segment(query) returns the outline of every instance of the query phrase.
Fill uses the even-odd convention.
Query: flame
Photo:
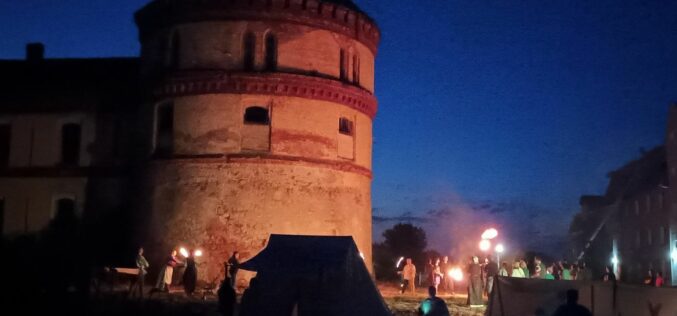
[[[492,239],[498,236],[498,232],[497,230],[493,228],[489,228],[482,233],[481,238],[487,240]]]
[[[199,257],[203,255],[203,254],[202,250],[199,250],[199,249],[195,251],[194,254],[197,257]]]
[[[189,254],[187,250],[183,247],[181,247],[179,251],[182,256],[187,257],[189,256]]]
[[[462,281],[463,279],[463,273],[461,269],[457,267],[455,267],[448,271],[448,276],[455,280],[456,281]]]

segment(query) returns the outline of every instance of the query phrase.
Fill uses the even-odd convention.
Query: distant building
[[[677,183],[677,141],[675,137],[677,130],[677,114],[673,105],[668,122],[668,134],[665,146],[660,146],[643,153],[639,159],[630,162],[609,174],[609,183],[605,196],[585,196],[581,198],[581,212],[576,215],[570,227],[573,254],[577,255],[583,251],[583,260],[600,276],[605,265],[613,266],[622,281],[640,283],[651,269],[662,273],[667,283],[677,285],[677,226],[675,221],[677,217],[677,189],[671,183]],[[593,241],[587,245],[592,237]]]
[[[380,33],[374,21],[349,0],[162,0],[145,5],[135,14],[141,45],[140,58],[96,59],[43,59],[44,47],[31,44],[25,61],[0,61],[0,70],[12,83],[0,88],[0,162],[4,167],[0,179],[0,211],[4,236],[41,230],[57,212],[71,210],[95,222],[107,222],[117,236],[135,230],[151,257],[165,255],[172,247],[183,246],[204,248],[201,276],[211,281],[222,277],[222,264],[235,249],[246,259],[265,247],[269,234],[351,235],[371,268],[371,186],[372,122],[378,106],[374,93],[374,65]]]

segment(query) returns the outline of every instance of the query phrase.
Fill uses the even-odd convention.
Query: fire
[[[179,251],[182,256],[184,257],[188,257],[189,255],[188,251],[183,247],[181,247]]]
[[[453,280],[458,281],[462,281],[463,279],[463,273],[461,269],[457,267],[455,267],[448,271],[448,276],[452,278]]]

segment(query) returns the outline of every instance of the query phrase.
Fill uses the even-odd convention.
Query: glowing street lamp
[[[485,240],[480,241],[479,246],[480,250],[484,252],[488,251],[491,247],[491,243],[489,240],[483,239]]]
[[[493,228],[489,228],[482,233],[481,238],[484,240],[489,240],[497,237],[498,236],[498,232],[497,230]]]
[[[500,254],[504,252],[505,249],[504,248],[503,244],[500,244],[500,243],[496,245],[494,250],[495,250],[497,258],[497,264],[500,265]]]

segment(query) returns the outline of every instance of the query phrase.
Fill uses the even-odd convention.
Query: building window
[[[254,107],[249,107],[245,110],[244,119],[244,124],[252,124],[269,125],[269,116],[268,109],[263,107],[253,106]]]
[[[353,122],[350,120],[346,118],[339,118],[339,132],[342,134],[349,135],[353,136]]]
[[[177,31],[172,34],[172,35],[170,43],[170,48],[169,65],[172,70],[175,70],[179,68],[180,60],[180,40],[179,36],[178,31]]]
[[[639,201],[637,200],[634,201],[635,215],[639,215]]]
[[[6,167],[9,165],[9,161],[11,141],[11,124],[2,124],[0,127],[0,167]]]
[[[61,150],[61,160],[62,164],[67,165],[78,165],[80,156],[81,128],[79,124],[74,123],[70,123],[62,126],[61,137],[62,135]]]
[[[635,238],[635,244],[636,248],[639,248],[641,245],[641,235],[640,231],[636,231]]]
[[[165,103],[158,106],[156,112],[155,155],[161,157],[166,157],[172,154],[173,150],[173,131],[174,119],[173,121],[174,108],[173,103]]]
[[[244,70],[249,71],[254,70],[255,59],[256,39],[253,33],[248,32],[244,35],[243,42],[244,53],[243,56],[244,60],[243,61]]]
[[[355,84],[359,84],[360,80],[359,81],[360,73],[359,69],[360,67],[360,61],[358,56],[354,54],[353,59],[353,81]]]
[[[274,34],[268,33],[265,39],[266,48],[265,53],[265,69],[269,71],[275,71],[277,68],[277,61],[278,49],[277,40]]]
[[[347,80],[347,58],[346,53],[344,49],[340,49],[340,59],[339,63],[340,71],[340,79],[343,80]]]

